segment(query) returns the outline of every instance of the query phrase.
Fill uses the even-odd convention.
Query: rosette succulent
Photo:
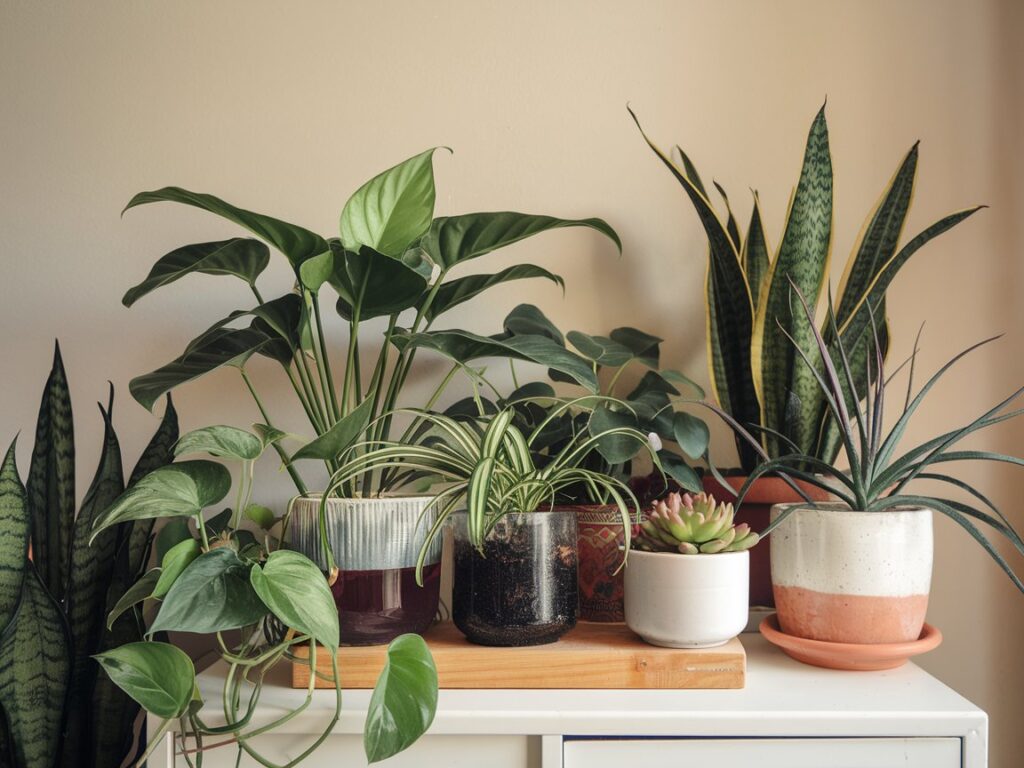
[[[747,524],[734,525],[734,510],[732,504],[716,502],[714,496],[702,492],[697,495],[672,493],[666,499],[656,503],[642,524],[636,547],[642,550],[658,552],[677,551],[682,554],[712,554],[722,552],[734,552],[748,549],[758,543],[759,535],[751,530]]]

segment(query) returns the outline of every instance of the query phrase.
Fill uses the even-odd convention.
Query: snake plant
[[[348,446],[362,439],[382,440],[391,438],[391,419],[377,417],[396,408],[420,347],[449,358],[453,364],[425,405],[430,409],[458,370],[478,377],[470,362],[490,357],[524,360],[557,370],[594,392],[598,384],[588,361],[541,336],[505,338],[434,327],[441,315],[503,283],[537,277],[563,285],[562,277],[533,264],[517,264],[492,274],[452,275],[477,258],[540,233],[564,227],[585,227],[599,232],[621,248],[617,234],[598,218],[572,220],[513,212],[486,212],[434,217],[435,191],[432,148],[411,158],[367,181],[348,199],[340,215],[339,237],[326,238],[300,226],[240,208],[211,195],[172,187],[135,195],[125,209],[163,201],[193,206],[224,218],[255,236],[181,246],[158,260],[146,278],[123,296],[127,307],[151,292],[193,273],[239,278],[248,288],[257,303],[230,313],[193,340],[176,360],[131,382],[132,395],[149,408],[161,394],[224,366],[237,368],[266,425],[276,426],[247,369],[255,354],[277,361],[317,437],[291,454],[278,441],[273,444],[300,494],[307,488],[295,463],[303,459],[324,461],[332,471]],[[288,291],[266,299],[256,283],[269,262],[270,246],[283,254],[292,274]],[[343,368],[332,368],[323,302],[329,297],[348,329]],[[352,477],[338,493],[371,495],[381,491],[373,475]],[[374,322],[376,318],[386,325],[382,335]],[[398,324],[401,317],[408,317],[408,328]]]
[[[713,392],[721,408],[757,435],[759,444],[770,457],[782,456],[791,442],[804,454],[827,462],[835,460],[841,446],[839,431],[815,378],[820,369],[804,367],[787,335],[803,345],[812,344],[816,331],[815,321],[792,307],[789,281],[793,280],[812,307],[817,306],[829,278],[833,215],[833,171],[824,105],[811,124],[799,180],[792,196],[778,248],[770,248],[757,193],[753,193],[751,221],[742,235],[723,187],[715,184],[724,204],[724,215],[713,206],[709,193],[688,156],[678,147],[679,163],[656,146],[641,130],[644,140],[674,176],[690,200],[708,237],[709,255],[706,285],[707,349]],[[901,267],[924,245],[975,213],[982,205],[951,213],[900,244],[912,197],[919,153],[916,142],[903,158],[862,227],[847,260],[839,288],[835,326],[821,329],[833,356],[841,339],[850,362],[851,380],[844,396],[848,407],[862,399],[869,383],[868,368],[872,343],[868,307],[873,306],[878,318],[880,347],[884,358],[888,348],[889,331],[885,313],[885,293]],[[743,471],[750,474],[761,459],[746,441],[736,440]],[[640,129],[636,114],[629,112]]]
[[[977,523],[982,524],[1003,537],[1024,556],[1024,541],[1004,514],[985,494],[969,483],[948,473],[946,465],[964,462],[993,462],[1024,466],[1023,458],[988,451],[958,448],[958,443],[968,436],[1024,414],[1024,409],[1007,410],[1024,392],[1023,386],[971,421],[901,452],[899,448],[911,421],[927,394],[955,364],[977,349],[1000,337],[993,337],[972,345],[949,360],[914,393],[914,374],[918,343],[909,359],[909,374],[901,411],[890,431],[885,430],[886,407],[891,398],[889,388],[894,374],[885,374],[881,328],[874,320],[874,308],[868,304],[870,335],[868,377],[872,383],[865,389],[863,403],[848,404],[846,397],[854,382],[855,369],[838,328],[838,320],[830,300],[825,326],[837,340],[833,347],[812,324],[812,344],[804,346],[785,329],[781,329],[821,395],[837,428],[849,470],[802,452],[797,444],[787,443],[782,455],[771,458],[753,435],[720,408],[708,403],[763,460],[737,493],[740,504],[754,481],[768,472],[775,472],[791,483],[794,477],[828,492],[854,510],[880,513],[905,507],[930,509],[953,520],[976,540],[1023,593],[1024,584]],[[795,282],[790,286],[802,314],[810,321],[814,312]],[[790,507],[772,521],[765,534],[782,522],[795,507]],[[929,481],[936,490],[914,490],[918,481]],[[948,492],[970,500],[950,498]]]
[[[92,524],[126,486],[118,439],[112,422],[113,388],[107,406],[100,405],[104,428],[98,467],[76,513],[74,425],[67,378],[58,346],[43,393],[27,482],[21,483],[12,442],[0,469],[0,767],[9,768],[59,767],[64,768],[120,768],[131,751],[140,707],[105,677],[91,656],[140,639],[145,626],[133,611],[108,626],[102,618],[124,595],[149,559],[153,521],[128,522],[108,530],[89,546]],[[175,411],[169,399],[161,423],[126,482],[131,488],[143,475],[169,462],[178,427]]]

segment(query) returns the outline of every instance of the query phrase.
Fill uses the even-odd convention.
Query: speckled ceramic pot
[[[841,504],[827,503],[811,509],[800,505],[776,505],[772,511],[773,519],[790,506],[794,510],[770,535],[772,584],[780,628],[787,634],[820,641],[857,644],[898,643],[917,640],[921,633],[928,604],[933,556],[932,513],[926,509],[906,509],[871,513],[851,511]]]

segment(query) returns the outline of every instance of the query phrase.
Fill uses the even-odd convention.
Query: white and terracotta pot
[[[790,506],[794,510],[770,535],[773,590],[780,628],[787,634],[819,641],[859,644],[900,643],[918,640],[921,633],[928,604],[933,558],[932,513],[926,509],[904,509],[881,512],[851,511],[842,504],[819,504],[816,509],[798,505],[776,505],[772,511],[773,519]]]
[[[653,645],[678,648],[698,648],[722,645],[743,631],[748,619],[749,551],[691,555],[684,555],[671,552],[647,552],[634,550],[630,552],[625,570],[625,619],[629,628]]]
[[[439,601],[442,538],[436,537],[427,554],[423,570],[423,587],[417,586],[415,579],[416,562],[428,530],[437,518],[434,507],[424,514],[432,496],[354,499],[328,498],[326,509],[327,538],[340,573],[331,588],[339,611],[340,637],[342,645],[367,645],[387,643],[403,633],[421,633],[429,627],[436,615]],[[288,545],[326,569],[326,557],[322,550],[319,526],[320,495],[313,494],[293,500],[288,535]]]

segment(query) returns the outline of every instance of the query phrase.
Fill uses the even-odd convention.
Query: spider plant
[[[839,469],[836,464],[802,453],[790,443],[789,452],[771,459],[753,436],[721,408],[705,403],[727,420],[740,437],[757,450],[764,462],[753,471],[739,493],[740,502],[756,478],[770,472],[791,476],[828,491],[853,510],[880,513],[906,507],[928,508],[949,518],[966,530],[988,553],[1023,593],[1024,584],[976,523],[982,523],[1010,541],[1017,551],[1024,555],[1024,542],[1007,518],[989,498],[971,484],[947,473],[943,466],[956,462],[977,461],[1024,465],[1024,459],[991,451],[957,448],[965,437],[1023,414],[1024,409],[1007,409],[1024,391],[1024,386],[963,426],[930,439],[901,453],[898,448],[914,415],[929,392],[953,366],[974,351],[1000,337],[990,337],[963,350],[938,369],[915,394],[913,383],[918,341],[909,359],[908,380],[900,415],[889,432],[884,428],[889,386],[898,371],[886,376],[879,326],[870,307],[871,347],[869,382],[863,401],[850,405],[844,394],[852,390],[854,374],[847,350],[839,335],[833,349],[814,328],[814,345],[807,350],[786,334],[818,387],[838,430],[850,469]],[[952,490],[971,498],[970,502],[950,498],[943,492],[914,491],[912,484],[922,480],[937,483],[937,487]],[[808,320],[813,320],[813,311],[795,283],[790,286]],[[837,319],[830,303],[826,323],[835,335]],[[796,507],[791,507],[775,518],[765,533],[778,525]]]
[[[491,415],[457,419],[443,414],[405,409],[418,420],[417,439],[410,442],[377,441],[351,447],[349,457],[332,477],[324,498],[354,476],[374,470],[396,472],[406,481],[427,475],[443,485],[429,504],[438,513],[422,548],[416,570],[419,582],[425,553],[450,515],[463,506],[467,511],[470,543],[481,552],[488,534],[503,516],[510,513],[529,513],[552,508],[561,490],[583,483],[591,497],[616,506],[622,518],[629,548],[630,510],[638,508],[638,501],[624,481],[582,466],[603,441],[632,441],[649,449],[656,466],[660,466],[646,435],[630,426],[611,426],[594,434],[583,424],[542,467],[535,463],[533,444],[542,438],[547,427],[571,409],[590,408],[593,416],[599,407],[613,404],[614,398],[592,396],[566,400],[550,410],[542,422],[527,433],[515,426],[516,409],[510,405]],[[614,401],[618,408],[629,409],[623,401]]]

